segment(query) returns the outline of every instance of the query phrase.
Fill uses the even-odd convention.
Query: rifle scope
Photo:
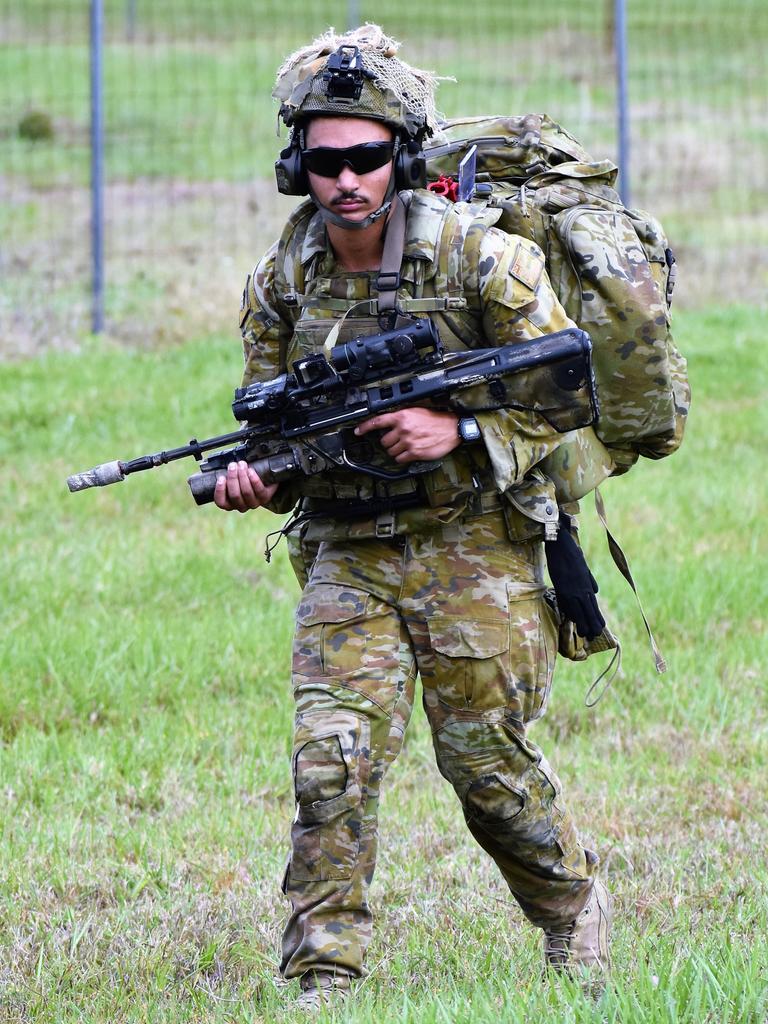
[[[382,371],[407,369],[442,351],[439,335],[433,322],[429,318],[413,319],[405,325],[390,331],[366,337],[360,337],[334,347],[331,352],[331,364],[340,373],[346,374],[349,380],[357,383],[380,376]]]

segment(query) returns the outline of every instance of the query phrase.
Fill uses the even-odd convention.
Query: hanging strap
[[[656,670],[660,674],[666,671],[666,662],[657,645],[642,606],[637,588],[632,576],[627,558],[618,543],[610,532],[607,522],[607,516],[603,500],[598,488],[594,488],[595,504],[598,517],[606,533],[609,550],[615,564],[630,586],[634,593],[649,639],[654,658]]]
[[[332,350],[337,343],[341,328],[349,314],[354,310],[370,306],[371,300],[362,300],[353,304],[347,308],[342,317],[336,320],[325,340],[323,347],[323,351],[327,359],[330,360]]]

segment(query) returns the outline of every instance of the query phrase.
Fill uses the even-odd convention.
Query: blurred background
[[[514,0],[466,4],[453,0],[416,5],[400,0],[279,0],[103,0],[103,55],[105,326],[111,336],[146,347],[214,331],[237,333],[236,317],[244,278],[295,201],[276,194],[271,166],[282,143],[276,134],[277,104],[269,97],[275,71],[283,56],[327,28],[376,21],[403,43],[402,58],[457,80],[441,84],[438,100],[444,115],[546,112],[576,135],[596,158],[618,158],[616,0],[549,0],[536,4]],[[662,219],[680,263],[677,305],[762,301],[768,279],[768,214],[765,201],[768,164],[768,4],[763,0],[626,0],[630,157],[623,176],[633,205],[650,209]],[[85,0],[0,0],[0,355],[25,357],[48,348],[74,348],[91,327],[91,177],[90,4]]]

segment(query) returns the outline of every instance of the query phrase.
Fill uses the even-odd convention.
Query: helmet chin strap
[[[345,230],[361,230],[367,228],[387,214],[391,207],[392,199],[395,193],[395,173],[394,166],[382,205],[361,221],[354,221],[344,217],[322,204],[310,186],[308,192],[318,208],[323,220],[327,223],[331,223]]]

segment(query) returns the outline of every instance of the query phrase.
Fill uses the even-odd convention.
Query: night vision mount
[[[360,51],[355,45],[340,46],[329,58],[322,79],[326,84],[326,93],[329,99],[342,102],[347,101],[351,103],[360,99],[365,78],[373,79],[373,75],[365,69]]]

